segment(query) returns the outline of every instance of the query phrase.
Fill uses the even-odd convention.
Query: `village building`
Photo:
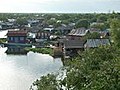
[[[109,30],[108,29],[104,30],[102,30],[95,28],[92,28],[88,29],[90,33],[95,33],[95,32],[100,34],[100,38],[109,38],[110,34]]]
[[[39,24],[39,20],[27,20],[28,24],[28,27],[34,27],[38,25]]]
[[[54,29],[53,34],[55,32],[59,32],[61,36],[62,35],[66,35],[71,32],[71,30],[75,27],[68,25],[62,24],[62,25]]]
[[[0,29],[3,30],[9,29],[13,29],[17,27],[13,22],[0,22]]]
[[[87,39],[86,43],[84,44],[84,48],[88,49],[89,48],[96,48],[100,46],[106,45],[110,45],[110,40],[108,39]]]
[[[37,39],[47,40],[50,39],[50,33],[49,32],[39,31],[36,36],[36,40]]]
[[[73,29],[69,32],[71,33],[67,33],[69,34],[65,37],[63,38],[61,38],[56,41],[59,41],[55,43],[55,47],[56,46],[61,48],[62,47],[64,55],[67,56],[75,56],[73,55],[77,54],[78,51],[83,51],[84,49],[84,44],[86,40],[85,41],[84,36],[88,33],[90,32],[86,29],[84,28],[79,28],[77,29]]]
[[[27,52],[25,50],[26,47],[31,47],[32,45],[28,43],[28,38],[27,40],[28,34],[26,31],[18,30],[16,31],[8,31],[7,36],[7,43],[3,44],[6,46],[7,46],[8,49],[7,49],[6,53],[9,54],[26,54]]]
[[[50,33],[49,32],[39,31],[36,35],[36,39],[35,39],[37,46],[37,47],[41,47],[42,45],[42,47],[46,45],[45,44],[47,41],[48,40],[50,39]]]
[[[77,29],[72,29],[70,33],[67,35],[67,39],[72,40],[83,40],[85,35],[90,32],[88,31],[90,30],[88,30],[84,28],[79,28]]]
[[[8,31],[7,36],[8,43],[25,43],[23,44],[28,43],[27,36],[27,32],[25,31]]]
[[[8,28],[7,27],[6,23],[1,22],[0,25],[0,29],[4,30]]]
[[[79,52],[77,51],[83,51],[84,49],[84,41],[80,40],[65,40],[64,43],[64,47],[63,48],[65,52],[65,55],[68,56],[73,56]]]

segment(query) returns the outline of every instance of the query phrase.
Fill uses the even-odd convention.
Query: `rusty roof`
[[[27,32],[25,31],[8,31],[7,36],[27,36]]]

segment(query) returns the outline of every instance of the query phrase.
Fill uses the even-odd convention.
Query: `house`
[[[86,43],[82,40],[74,40],[62,39],[58,39],[58,40],[55,45],[56,47],[63,48],[63,52],[65,55],[66,56],[73,56],[79,52],[77,51],[83,51],[84,49],[84,43]]]
[[[101,38],[109,38],[110,34],[109,30],[103,30],[99,32],[101,36]]]
[[[65,54],[69,56],[71,56],[77,54],[78,51],[83,51],[84,49],[84,41],[82,40],[65,40],[64,43],[64,47],[63,47],[65,51]]]
[[[42,29],[45,31],[51,32],[51,31],[55,29],[52,27],[47,27]]]
[[[29,20],[27,21],[28,23],[28,27],[34,27],[38,25],[39,24],[39,20]]]
[[[64,41],[64,48],[69,49],[79,49],[84,47],[84,42],[80,40],[68,40]]]
[[[92,28],[88,29],[90,33],[94,33],[95,32],[99,33],[100,29],[95,28]]]
[[[87,39],[86,43],[84,45],[85,48],[94,48],[98,47],[102,45],[110,45],[110,43],[109,39]]]
[[[8,43],[22,43],[23,44],[28,43],[27,36],[27,32],[25,31],[8,31],[7,36]]]
[[[5,23],[7,27],[7,29],[12,29],[14,25],[12,22],[7,22]]]
[[[36,38],[36,39],[40,39],[47,40],[50,38],[50,33],[48,32],[41,31],[37,33]]]
[[[8,21],[14,23],[12,22],[16,22],[16,19],[8,19]]]
[[[30,43],[35,43],[36,35],[36,33],[28,32],[27,40],[28,38]]]
[[[27,53],[25,49],[27,47],[31,47],[32,45],[28,43],[28,38],[27,40],[28,33],[25,31],[18,30],[16,31],[8,31],[7,36],[7,41],[9,42],[5,43],[4,42],[4,46],[6,46],[8,48],[6,52],[8,54],[26,54]]]
[[[8,28],[7,27],[6,23],[2,22],[0,24],[0,29],[4,30]]]
[[[109,30],[108,29],[104,30],[102,30],[95,28],[92,28],[88,29],[90,33],[94,33],[95,32],[99,33],[101,38],[109,38],[110,34]]]
[[[36,36],[36,41],[35,39],[37,46],[38,47],[40,47],[43,46],[41,47],[45,46],[46,41],[50,39],[50,33],[48,32],[41,31],[37,33]]]
[[[0,29],[4,29],[2,30],[9,29],[13,29],[14,25],[12,22],[1,22],[0,25]]]
[[[56,28],[55,29],[53,32],[60,32],[61,35],[68,35],[66,34],[70,33],[70,31],[75,27],[68,25],[62,24],[62,25]]]
[[[84,36],[90,31],[84,28],[79,28],[77,29],[72,29],[71,31],[67,36],[68,39],[73,40],[83,40]]]

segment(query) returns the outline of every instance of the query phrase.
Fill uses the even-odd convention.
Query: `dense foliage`
[[[50,48],[26,48],[27,51],[31,51],[44,54],[48,54],[53,55],[53,50]]]
[[[102,29],[102,30],[110,27],[110,20],[114,18],[120,19],[120,13],[116,13],[114,12],[112,13],[92,13],[82,14],[78,13],[74,14],[62,14],[58,13],[60,14],[55,13],[57,14],[48,13],[50,14],[46,13],[48,14],[42,13],[35,13],[37,14],[31,13],[26,14],[24,13],[25,14],[21,13],[1,13],[0,16],[0,21],[7,22],[8,22],[8,19],[16,19],[16,22],[13,22],[18,25],[22,25],[26,24],[27,20],[32,20],[41,19],[45,20],[43,22],[43,24],[48,25],[53,25],[54,27],[58,27],[62,25],[60,24],[70,25],[68,24],[75,23],[75,27],[77,28],[82,27],[89,28],[91,24],[95,22],[100,23],[104,23],[102,24],[98,24],[92,27],[98,27],[96,28]]]
[[[13,18],[17,20],[16,23],[20,25],[26,24],[27,19],[33,19],[44,18],[44,20],[43,24],[48,25],[53,25],[54,27],[58,27],[62,24],[64,24],[68,25],[72,23],[74,23],[76,28],[84,27],[87,28],[91,27],[101,29],[99,30],[104,30],[110,28],[111,28],[112,41],[115,42],[110,46],[102,46],[98,48],[86,50],[75,57],[64,61],[65,62],[65,66],[63,68],[63,72],[65,73],[59,73],[58,75],[50,74],[41,77],[40,80],[37,80],[32,84],[37,87],[38,90],[64,90],[62,89],[69,90],[120,90],[120,13],[116,13],[115,12],[111,13],[103,14],[105,13],[96,14],[98,13],[86,14],[38,14],[7,14],[1,13],[0,16],[0,21],[6,21],[10,18]],[[32,48],[27,50],[31,51],[46,54],[50,54],[50,56],[53,52],[52,49],[46,48]],[[97,33],[93,33],[87,36],[87,38],[99,38],[100,35]],[[60,31],[55,34],[60,35]],[[96,23],[98,24],[94,24],[94,22]]]
[[[5,38],[1,38],[0,41],[0,43],[5,43],[7,40]]]
[[[111,31],[112,39],[115,45],[116,44],[119,48],[120,46],[120,20],[118,19],[113,19],[111,23]]]
[[[79,28],[83,27],[88,28],[90,23],[89,22],[87,19],[82,19],[76,22],[76,28]]]
[[[112,38],[114,42],[111,46],[103,46],[96,48],[92,49],[88,49],[79,54],[75,57],[65,60],[65,65],[63,68],[63,72],[65,73],[61,73],[57,75],[49,74],[46,76],[41,77],[41,79],[36,81],[35,81],[33,85],[37,86],[37,89],[40,90],[45,90],[45,86],[49,88],[49,90],[120,90],[120,46],[119,48],[120,44],[120,23],[118,19],[114,19],[111,24],[111,30]],[[95,36],[96,38],[96,35]]]
[[[101,47],[94,49],[90,49],[85,51],[81,54],[76,57],[71,59],[67,61],[66,66],[64,66],[65,74],[63,75],[64,77],[64,79],[57,79],[58,76],[51,74],[50,76],[50,74],[46,76],[41,77],[41,79],[36,81],[36,82],[33,84],[37,86],[38,90],[46,90],[45,88],[49,87],[49,90],[63,90],[62,87],[66,88],[66,90],[119,90],[120,88],[120,54],[120,50],[119,49],[114,47],[115,46],[103,46],[105,47]]]

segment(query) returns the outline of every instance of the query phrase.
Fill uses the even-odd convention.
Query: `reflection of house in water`
[[[12,47],[8,46],[8,48],[6,52],[8,54],[27,54],[27,50],[26,52],[25,47]]]
[[[27,53],[24,49],[27,47],[31,47],[31,44],[28,44],[27,35],[28,35],[26,31],[8,31],[7,36],[8,43],[6,43],[6,45],[8,48],[9,49],[5,52],[8,54],[26,54]]]

